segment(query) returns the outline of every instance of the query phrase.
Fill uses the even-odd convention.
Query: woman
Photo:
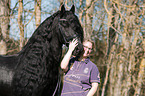
[[[93,96],[97,90],[98,84],[100,81],[99,72],[97,67],[94,63],[90,61],[89,57],[92,50],[94,46],[94,43],[89,40],[86,40],[83,42],[84,50],[83,54],[78,57],[72,57],[71,59],[72,53],[73,51],[78,44],[78,41],[75,39],[74,38],[72,42],[70,42],[68,51],[67,52],[62,60],[61,65],[61,67],[65,73],[63,83],[63,87],[62,91],[61,96]]]

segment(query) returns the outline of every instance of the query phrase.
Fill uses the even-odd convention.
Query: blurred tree
[[[19,2],[18,15],[18,24],[20,31],[20,47],[19,45],[21,51],[22,49],[22,48],[24,45],[24,30],[23,17],[23,0],[19,0],[18,2]]]
[[[143,76],[140,73],[144,72],[144,67],[140,67],[144,59],[142,59],[143,57],[143,55],[139,55],[139,53],[143,53],[143,48],[142,50],[143,44],[139,42],[143,42],[143,33],[142,35],[143,30],[140,29],[142,29],[143,19],[144,17],[142,12],[141,9],[143,10],[144,9],[140,6],[138,6],[144,4],[140,1],[133,0],[131,1],[124,1],[114,0],[110,0],[110,2],[105,3],[104,2],[106,11],[108,14],[108,26],[112,28],[117,33],[115,39],[113,40],[114,42],[113,47],[109,49],[111,49],[108,60],[109,67],[106,68],[109,69],[105,72],[107,73],[109,77],[108,81],[103,82],[105,83],[108,82],[107,86],[108,90],[106,91],[108,95],[106,96],[132,96],[135,92],[139,93],[136,95],[138,95],[142,94],[138,92],[141,92],[143,84],[143,79],[141,79],[145,77],[140,78],[138,77]],[[113,8],[117,13],[114,15],[112,15],[112,11],[109,11]],[[112,16],[114,18],[114,22],[113,24],[109,23],[112,19],[111,20]],[[108,36],[110,41],[110,30]],[[105,96],[105,94],[101,95],[104,96]],[[110,70],[110,72],[107,71]],[[138,71],[135,70],[137,69]],[[138,88],[137,86],[138,84]]]
[[[40,25],[41,21],[41,0],[35,0],[35,20],[36,28]]]
[[[6,43],[9,38],[9,34],[10,24],[10,0],[0,0],[0,37],[1,35],[0,40],[0,54],[4,54],[3,55],[7,53],[7,48]]]
[[[84,23],[83,21],[84,25],[84,38],[92,39],[91,38],[91,36],[93,31],[92,24],[93,18],[94,8],[94,4],[95,0],[86,0],[86,6],[84,10],[85,10]]]

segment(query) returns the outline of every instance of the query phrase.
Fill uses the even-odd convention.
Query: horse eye
[[[70,23],[73,23],[75,21],[72,19],[70,19]]]
[[[69,25],[67,21],[63,20],[61,21],[60,22],[60,23],[62,26],[67,27]]]

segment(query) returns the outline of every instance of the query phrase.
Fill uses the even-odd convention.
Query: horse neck
[[[52,55],[53,53],[53,56],[52,56],[55,60],[59,62],[60,59],[62,54],[62,45],[63,45],[59,40],[59,38],[57,34],[55,34],[54,36],[53,34],[50,44],[50,50]]]
[[[55,28],[54,26],[54,29],[51,29],[51,31],[49,28],[51,28],[52,28],[52,24],[53,26],[52,22],[50,25],[49,23],[49,27],[44,24],[49,21],[47,20],[46,22],[46,19],[44,23],[43,21],[43,24],[39,26],[32,36],[29,40],[27,44],[25,45],[23,49],[20,53],[19,55],[23,56],[22,55],[26,52],[30,52],[28,51],[32,49],[29,48],[33,48],[36,46],[33,46],[37,43],[43,43],[43,47],[45,47],[47,53],[48,50],[49,53],[47,54],[53,54],[52,56],[48,56],[51,57],[58,61],[60,60],[62,52],[61,53],[62,49],[62,43],[61,43],[59,38],[60,38],[57,33],[59,31],[56,26]],[[40,27],[43,26],[47,27],[47,28],[49,29],[48,30],[43,31],[43,28]]]
[[[62,46],[62,42],[61,44],[59,37],[60,38],[58,35],[59,30],[57,29],[58,27],[57,28],[58,20],[60,18],[56,17],[59,16],[59,11],[53,14],[53,15],[49,17],[44,21],[40,24],[40,25],[35,31],[27,43],[24,47],[22,51],[20,53],[24,54],[22,53],[28,51],[29,51],[29,47],[33,46],[33,44],[39,42],[39,43],[43,41],[43,42],[47,43],[44,46],[49,49],[51,50],[49,51],[54,53],[52,53],[54,58],[58,60],[60,59],[57,59],[61,57]]]

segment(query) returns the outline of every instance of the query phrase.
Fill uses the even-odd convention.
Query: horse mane
[[[24,64],[22,65],[19,63],[22,62],[29,65],[30,63],[31,65],[31,61],[35,61],[33,62],[37,61],[34,59],[34,56],[32,60],[28,59],[32,57],[33,56],[29,56],[27,55],[31,52],[32,55],[34,55],[40,51],[38,48],[39,48],[41,47],[41,48],[45,46],[49,46],[51,45],[45,42],[50,42],[52,38],[53,33],[52,29],[53,25],[52,27],[55,18],[59,18],[60,12],[61,11],[58,11],[56,12],[52,15],[44,20],[38,27],[34,32],[30,38],[27,43],[23,48],[18,54],[18,61],[16,66],[15,67],[17,70],[20,66],[22,69],[25,65]],[[35,49],[33,52],[29,51],[33,48],[36,48],[38,49]],[[40,56],[42,57],[39,57],[39,58],[43,59],[42,58],[46,57],[46,55],[43,55],[44,57]],[[24,57],[27,60],[23,60]],[[43,48],[42,51],[44,50]],[[43,45],[42,43],[43,41]],[[46,52],[45,50],[44,52]],[[37,57],[38,58],[38,55]]]
[[[60,11],[58,11],[52,15],[42,22],[32,35],[30,39],[29,39],[27,43],[20,52],[18,56],[18,60],[17,64],[15,68],[16,68],[16,74],[14,76],[13,82],[16,82],[14,83],[13,83],[16,89],[13,90],[19,90],[17,86],[19,86],[19,83],[21,83],[21,85],[24,85],[28,83],[23,84],[20,80],[21,80],[20,76],[25,74],[25,79],[29,79],[30,78],[27,74],[31,73],[31,78],[36,76],[36,72],[38,74],[40,73],[38,72],[43,73],[40,78],[33,78],[34,81],[40,81],[45,82],[46,78],[51,78],[47,76],[50,73],[51,69],[49,68],[53,68],[57,66],[60,65],[58,64],[60,63],[56,63],[57,65],[50,64],[50,62],[57,62],[59,61],[55,60],[54,59],[53,53],[51,53],[52,49],[51,41],[54,31],[52,31],[54,24],[53,24],[55,20],[53,19],[59,19],[60,13]],[[31,88],[27,90],[28,91],[32,90],[31,89]],[[33,85],[29,85],[27,86],[31,86]],[[57,22],[56,20],[55,24]],[[58,71],[58,69],[55,70]],[[33,87],[35,86],[34,84]],[[20,94],[22,93],[17,93]],[[59,68],[58,66],[57,68]],[[48,71],[49,69],[49,73]],[[49,82],[51,82],[50,80]],[[57,81],[57,78],[56,79]]]
[[[29,39],[27,43],[20,52],[20,54],[24,54],[22,53],[24,52],[28,49],[26,48],[30,49],[29,48],[34,42],[38,42],[43,39],[43,40],[47,40],[45,39],[50,40],[52,36],[51,32],[52,26],[51,26],[55,17],[58,16],[59,16],[60,12],[61,11],[58,11],[56,12],[52,15],[44,20],[38,27],[34,32],[30,38]],[[41,27],[42,25],[43,27],[44,28]]]

